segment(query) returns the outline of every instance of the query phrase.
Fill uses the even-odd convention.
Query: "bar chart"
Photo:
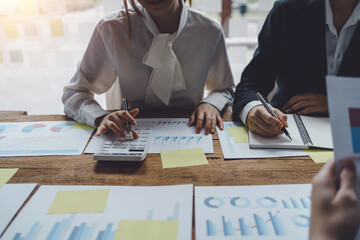
[[[352,141],[353,151],[354,154],[359,154],[360,152],[360,108],[349,108],[350,127]]]
[[[258,240],[265,239],[272,239],[276,240],[287,239],[307,239],[310,220],[311,196],[309,195],[311,190],[311,185],[303,184],[299,185],[280,185],[258,186],[233,186],[211,187],[195,187],[195,215],[196,239],[213,240],[254,239]]]

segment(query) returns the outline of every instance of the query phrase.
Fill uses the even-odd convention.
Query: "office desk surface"
[[[206,154],[209,161],[209,165],[168,169],[162,169],[160,154],[148,154],[147,158],[143,163],[115,162],[99,162],[92,160],[92,155],[68,156],[21,157],[0,158],[0,168],[21,168],[8,183],[33,183],[55,185],[128,185],[136,186],[192,184],[196,186],[235,185],[257,185],[280,184],[310,183],[314,175],[318,172],[322,165],[317,165],[308,157],[277,158],[265,159],[252,159],[224,160],[217,134],[213,134],[214,154]],[[14,113],[6,115],[6,118],[0,117],[0,122],[23,121],[43,121],[70,120],[62,115],[44,115],[34,116]],[[167,113],[157,113],[157,111],[150,111],[142,113],[140,117],[186,117],[191,114],[187,112]],[[231,114],[228,110],[222,118],[226,121],[231,121]]]

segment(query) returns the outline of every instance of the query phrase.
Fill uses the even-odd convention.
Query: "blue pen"
[[[128,102],[126,98],[123,98],[122,103],[123,103],[123,107],[125,111],[129,112],[128,106]],[[128,120],[125,120],[126,122],[128,132],[131,137],[132,135],[132,127],[131,122],[130,124]]]

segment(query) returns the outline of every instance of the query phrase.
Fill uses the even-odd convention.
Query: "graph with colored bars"
[[[220,187],[220,194],[214,194],[216,190],[212,190],[208,187],[201,187],[206,189],[202,190],[195,189],[196,229],[196,239],[211,239],[215,240],[222,239],[288,239],[305,239],[308,235],[310,220],[311,196],[309,196],[310,188],[306,186],[306,190],[303,194],[295,193],[293,188],[287,195],[284,191],[280,194],[274,189],[272,194],[267,196],[260,196],[267,193],[266,189],[270,190],[271,186],[254,186],[255,188],[249,186],[239,187]],[[221,193],[221,188],[228,190]],[[255,187],[260,187],[257,191]],[[207,189],[211,190],[212,195]],[[238,193],[241,193],[240,197]]]
[[[360,154],[360,108],[349,108],[349,113],[351,132],[352,143],[353,149],[353,153],[356,154]]]
[[[72,240],[85,239],[108,240],[113,240],[116,232],[117,224],[119,223],[107,223],[107,225],[101,229],[97,231],[98,225],[96,222],[92,223],[83,222],[79,224],[74,224],[75,216],[77,215],[73,214],[68,218],[64,218],[63,220],[55,222],[47,235],[46,240],[62,240],[71,230],[70,236],[65,239]],[[36,221],[33,225],[27,234],[23,236],[21,233],[17,233],[11,240],[36,240],[40,231],[46,231],[40,221]],[[172,215],[168,216],[165,220],[179,220],[180,204],[176,203],[174,206],[174,211]],[[146,220],[153,220],[154,209],[150,209],[147,214]]]

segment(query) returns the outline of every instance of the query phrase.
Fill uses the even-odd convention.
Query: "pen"
[[[256,95],[259,100],[269,113],[278,120],[280,121],[276,114],[272,111],[272,109],[267,103],[260,93],[258,92],[257,91]],[[285,136],[288,136],[291,141],[292,139],[289,133],[284,126],[281,130],[287,135]]]
[[[126,98],[123,98],[122,103],[123,103],[123,107],[125,111],[129,112],[128,106],[128,102]],[[128,120],[124,120],[126,121],[127,129],[129,133],[130,136],[132,136],[132,126],[129,122]]]

